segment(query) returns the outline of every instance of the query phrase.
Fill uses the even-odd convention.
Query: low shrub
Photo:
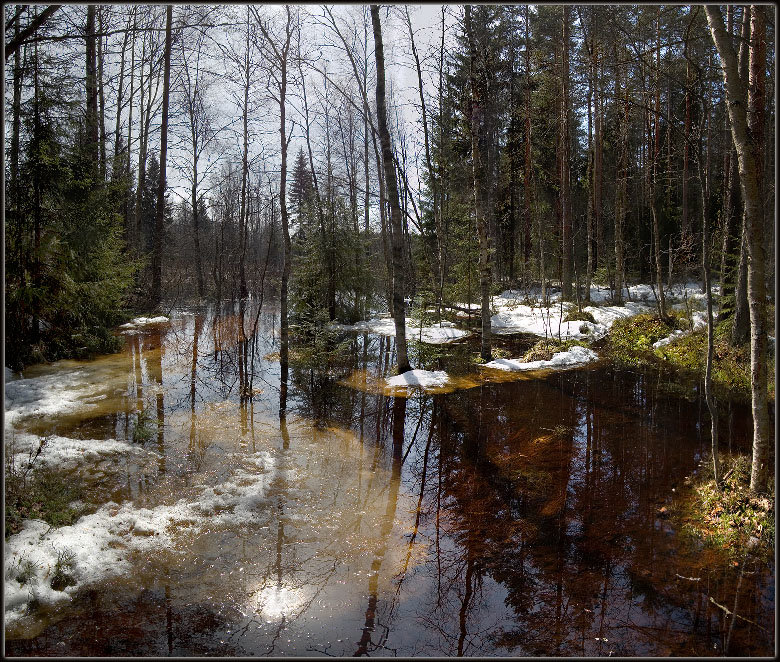
[[[573,321],[584,321],[592,323],[595,323],[595,319],[591,313],[584,311],[572,310],[565,315],[563,319],[564,322]]]
[[[31,453],[28,461],[20,463],[14,462],[12,452],[6,452],[5,475],[5,538],[20,531],[24,520],[29,519],[40,519],[55,527],[69,525],[76,521],[82,512],[71,504],[81,498],[81,488],[79,484],[61,473],[46,467],[38,466],[37,459],[46,442],[44,437],[37,449]]]
[[[153,418],[148,409],[143,409],[137,413],[136,423],[133,432],[132,440],[136,443],[144,443],[149,441],[154,438],[156,427],[152,422],[157,423],[156,418]]]

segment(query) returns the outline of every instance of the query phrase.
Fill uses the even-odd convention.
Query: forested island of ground
[[[6,649],[8,655],[771,655],[774,649],[775,203],[775,5],[65,5],[5,5],[4,421]]]

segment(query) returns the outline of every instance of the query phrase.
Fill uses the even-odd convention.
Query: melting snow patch
[[[471,335],[469,331],[455,328],[452,322],[443,321],[440,326],[419,327],[414,325],[414,321],[410,320],[413,325],[407,324],[406,329],[406,336],[408,340],[415,339],[428,344],[445,344]],[[367,321],[360,321],[353,325],[331,324],[332,328],[340,330],[364,330],[384,336],[395,336],[396,332],[394,320],[390,318],[374,318]]]
[[[574,308],[571,303],[564,304],[561,310],[560,305],[547,307],[534,307],[522,304],[514,304],[503,301],[498,297],[498,313],[491,318],[491,323],[494,333],[501,334],[528,333],[542,337],[549,337],[567,339],[597,339],[603,337],[617,319],[634,316],[650,309],[648,305],[637,302],[628,302],[623,306],[589,306],[582,309],[593,316],[595,323],[584,321],[564,321],[565,315]]]
[[[414,338],[428,344],[442,344],[451,342],[470,335],[468,331],[447,326],[440,327],[425,327],[418,329],[407,327],[407,338]]]
[[[18,419],[34,415],[49,416],[62,414],[85,408],[91,408],[96,405],[84,402],[83,398],[94,394],[95,385],[85,379],[85,374],[81,369],[24,379],[16,379],[5,384],[5,425],[12,424]]]
[[[267,504],[266,496],[267,454],[259,453],[256,458],[257,469],[253,471],[237,470],[231,479],[217,486],[205,488],[191,500],[181,498],[176,504],[139,509],[129,502],[120,506],[112,502],[105,504],[95,513],[82,517],[72,525],[53,529],[40,520],[27,520],[20,532],[10,537],[5,544],[4,582],[5,588],[5,617],[7,625],[25,616],[28,604],[32,601],[49,604],[68,600],[82,588],[111,576],[127,574],[132,571],[131,555],[139,551],[146,555],[173,547],[175,531],[186,528],[190,533],[225,524],[245,526],[253,520],[257,520],[258,506]],[[71,581],[61,591],[51,587],[57,560],[68,559],[64,569]]]
[[[542,360],[527,362],[509,359],[497,359],[483,365],[483,367],[510,371],[514,371],[537,370],[551,368],[565,368],[583,365],[597,359],[598,355],[593,351],[587,348],[578,346],[574,346],[567,351],[555,353],[550,360]]]
[[[671,343],[678,338],[686,335],[686,332],[681,330],[676,330],[668,336],[657,341],[652,345],[653,349],[657,349],[661,347],[665,346]]]
[[[680,338],[690,334],[692,330],[675,330],[668,336],[653,343],[653,348],[656,349],[666,346]],[[693,331],[698,331],[707,328],[707,317],[706,313],[698,311],[694,311],[691,316],[693,324]]]
[[[120,328],[125,329],[133,329],[139,326],[142,326],[167,322],[169,321],[169,318],[165,316],[159,316],[155,317],[139,317],[134,319],[127,323],[120,325]]]
[[[445,386],[449,379],[448,374],[444,371],[411,370],[391,378],[387,379],[387,385],[391,387],[398,387],[419,386],[423,388],[440,387]]]
[[[68,470],[84,464],[94,466],[103,460],[114,459],[121,455],[140,453],[157,454],[153,451],[148,451],[138,446],[114,439],[99,440],[93,439],[74,439],[57,436],[52,436],[47,438],[40,453],[35,460],[36,465]],[[14,432],[10,440],[6,441],[6,454],[10,455],[15,466],[22,467],[35,453],[41,441],[41,437],[26,433]]]

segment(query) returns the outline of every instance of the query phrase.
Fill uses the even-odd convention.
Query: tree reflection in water
[[[393,363],[393,339],[361,333],[346,336],[346,350],[284,367],[274,360],[276,315],[247,301],[175,317],[169,327],[129,337],[127,412],[153,405],[161,424],[154,442],[170,492],[216,486],[245,466],[256,490],[244,520],[178,539],[177,548],[122,585],[128,596],[146,595],[149,602],[101,597],[109,606],[60,618],[27,642],[7,641],[6,652],[51,653],[67,633],[91,627],[117,632],[107,621],[134,624],[115,643],[72,644],[69,655],[128,650],[121,641],[147,638],[138,653],[391,655],[658,655],[763,654],[773,649],[774,571],[749,558],[735,567],[726,556],[690,545],[657,510],[695,468],[708,441],[698,436],[698,406],[664,394],[657,376],[599,367],[433,395],[417,392],[395,397],[339,384],[350,373],[386,377]],[[744,435],[746,411],[735,405],[728,414],[735,447]],[[469,367],[444,358],[434,367],[456,373]],[[730,619],[709,598],[739,614]]]

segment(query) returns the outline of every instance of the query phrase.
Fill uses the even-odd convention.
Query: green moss
[[[666,322],[651,314],[642,314],[633,317],[616,320],[612,325],[608,339],[608,350],[616,362],[626,365],[640,366],[650,363],[652,359],[652,344],[671,334],[674,329],[672,323]]]
[[[750,350],[749,343],[739,346],[731,346],[730,339],[732,320],[727,320],[715,326],[714,333],[714,350],[712,376],[716,397],[729,397],[746,401],[750,399],[751,392],[750,379]],[[707,346],[707,337],[705,329],[679,337],[669,344],[659,348],[653,352],[656,357],[682,373],[703,379],[706,368]],[[770,397],[774,400],[774,366],[771,356],[768,361],[768,369]]]
[[[753,495],[749,489],[751,465],[750,457],[746,455],[727,456],[720,457],[721,481],[721,490],[715,486],[711,459],[703,460],[700,475],[694,480],[685,480],[690,490],[684,497],[679,509],[684,531],[707,544],[729,550],[733,554],[743,556],[745,548],[752,548],[757,552],[771,556],[774,552],[775,521],[774,512],[774,479],[770,478],[769,495]]]
[[[703,374],[706,366],[706,334],[702,330],[691,334],[681,336],[669,344],[654,350],[656,356],[667,361],[680,370]]]

